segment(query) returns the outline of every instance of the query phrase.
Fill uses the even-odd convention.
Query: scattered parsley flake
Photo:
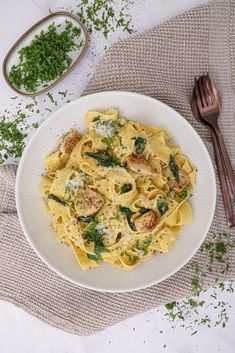
[[[21,157],[22,154],[25,147],[25,139],[28,134],[21,131],[22,127],[21,123],[23,118],[24,120],[23,114],[13,121],[8,120],[5,116],[0,117],[0,164],[3,164],[9,157],[17,158]]]
[[[115,10],[113,4],[113,0],[81,0],[79,6],[77,4],[78,10],[77,14],[81,21],[85,24],[87,28],[89,33],[96,31],[101,32],[103,36],[107,39],[110,33],[114,32],[120,28],[121,30],[132,34],[134,30],[132,23],[132,19],[129,8],[130,2],[127,0],[122,1],[123,6],[119,11]]]
[[[58,94],[63,96],[65,98],[67,95],[68,91],[66,90],[64,91],[59,91]]]
[[[57,100],[56,102],[53,96],[49,91],[47,94],[47,95],[52,103],[56,105],[57,107]]]

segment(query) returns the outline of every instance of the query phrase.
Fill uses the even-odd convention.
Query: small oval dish
[[[47,91],[65,78],[79,62],[83,56],[88,46],[88,34],[86,29],[77,16],[67,12],[55,12],[42,19],[26,31],[16,42],[9,51],[4,60],[3,65],[3,74],[6,81],[11,88],[18,93],[25,96],[37,96]],[[61,43],[64,48],[68,47],[69,40],[71,40],[73,48],[71,51],[63,52],[61,54],[61,60],[64,67],[59,63],[57,68],[55,68],[57,71],[47,73],[43,66],[41,69],[43,73],[41,77],[57,76],[49,80],[43,82],[41,78],[36,85],[25,84],[26,80],[22,83],[22,77],[24,77],[27,68],[24,64],[27,56],[29,65],[31,60],[34,61],[34,57],[29,58],[29,48],[32,44],[32,41],[36,39],[38,45],[34,46],[32,55],[37,56],[36,48],[40,48],[40,43],[37,38],[39,38],[42,42],[49,31],[49,27],[51,32],[51,38],[55,38],[54,47],[57,50],[62,50],[59,46]],[[47,56],[48,64],[46,62],[47,68],[56,66],[58,65],[49,65],[49,60]],[[32,77],[32,71],[27,73],[29,78]],[[63,39],[57,36],[64,32]],[[18,72],[20,72],[20,78],[18,81]],[[55,42],[57,38],[59,40],[59,44]],[[20,55],[24,57],[20,62]],[[14,75],[14,81],[12,77],[11,71]],[[47,38],[47,44],[51,41]],[[17,82],[16,86],[12,81]],[[24,48],[23,52],[23,56],[21,48]],[[48,50],[54,50],[53,47]],[[21,55],[18,54],[21,49]],[[42,38],[42,30],[44,34]],[[11,70],[13,66],[15,69]]]

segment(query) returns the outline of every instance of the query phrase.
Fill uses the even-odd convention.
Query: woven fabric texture
[[[212,145],[208,131],[193,118],[190,107],[190,99],[195,75],[210,71],[222,93],[223,107],[220,122],[221,127],[231,159],[235,163],[234,89],[235,85],[234,68],[234,59],[235,1],[216,1],[190,11],[146,32],[117,43],[106,53],[84,94],[107,90],[125,90],[139,92],[161,100],[175,109],[189,121],[201,136],[214,160]],[[191,283],[193,272],[188,264],[172,277],[159,284],[146,289],[124,294],[100,293],[80,288],[64,280],[50,270],[37,256],[28,244],[18,221],[15,204],[14,188],[16,169],[13,165],[4,165],[0,170],[0,298],[11,302],[49,323],[55,326],[73,333],[84,335],[92,334],[124,319],[157,306],[191,294]],[[219,231],[228,232],[219,183],[217,177],[217,201],[215,217],[206,241],[211,239],[213,233]],[[232,280],[235,276],[235,268],[234,263],[235,249],[230,248],[230,267],[226,275],[220,273],[220,266],[215,266],[211,272],[207,272],[203,283],[206,287],[214,285],[216,277],[222,281],[228,278]],[[199,251],[192,259],[205,269],[209,260],[206,253]]]

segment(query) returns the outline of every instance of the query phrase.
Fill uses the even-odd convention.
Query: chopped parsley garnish
[[[201,265],[195,261],[191,262],[188,267],[189,271],[193,271],[191,279],[191,288],[193,293],[192,297],[175,302],[169,303],[165,306],[167,310],[165,316],[171,321],[183,321],[188,320],[187,325],[183,326],[187,329],[191,330],[191,335],[197,334],[195,329],[199,326],[204,325],[208,327],[217,327],[215,326],[225,327],[229,319],[227,309],[231,307],[229,303],[221,300],[221,294],[218,298],[219,291],[223,292],[232,293],[234,290],[233,283],[219,282],[217,276],[218,270],[224,275],[228,270],[231,259],[231,254],[228,249],[235,247],[235,242],[231,234],[227,233],[213,233],[210,237],[210,241],[203,243],[201,247],[201,251],[206,252],[205,257],[205,261]],[[206,290],[204,287],[204,279],[210,271],[215,275],[214,282],[215,286],[212,295],[211,293],[209,299],[203,300],[205,297],[200,298]],[[206,315],[207,308],[214,308],[214,312],[211,313],[211,309]]]
[[[230,265],[229,262],[229,248],[235,248],[235,240],[231,239],[229,239],[230,234],[224,233],[214,233],[212,241],[206,242],[203,243],[200,249],[203,252],[207,252],[210,263],[208,269],[210,272],[213,262],[219,263],[221,267],[220,273],[227,273]]]
[[[135,212],[134,212],[129,208],[122,206],[120,206],[119,209],[122,214],[126,216],[128,223],[131,229],[134,231],[136,230],[136,228],[133,222],[132,221],[132,216],[133,216]]]
[[[149,236],[142,241],[142,242],[145,246],[149,246],[150,245],[152,241],[152,237],[150,236]]]
[[[38,35],[36,35],[29,45],[22,48],[18,51],[19,59],[19,64],[12,66],[9,73],[9,80],[16,88],[21,89],[22,87],[28,92],[35,92],[39,86],[54,80],[62,75],[72,64],[72,59],[69,55],[70,52],[77,49],[83,44],[82,40],[78,46],[75,42],[75,39],[80,37],[81,33],[80,28],[74,26],[71,21],[66,21],[66,26],[64,30],[58,34],[57,27],[54,22],[48,26],[46,31],[42,30]]]
[[[157,202],[157,208],[161,215],[162,215],[169,209],[167,201],[165,198],[162,197],[158,199]]]
[[[143,255],[147,255],[148,253],[148,249],[150,245],[152,242],[152,236],[148,236],[148,237],[142,240],[141,245],[139,241],[137,241],[137,251],[139,251],[143,252]]]
[[[173,310],[176,305],[176,301],[172,301],[174,302],[171,302],[165,305],[166,309],[169,310]]]
[[[185,188],[185,189],[178,193],[179,198],[182,200],[188,199],[188,198],[192,197],[192,192],[189,188]]]
[[[96,160],[99,166],[100,165],[101,165],[105,167],[110,167],[121,166],[120,162],[116,160],[111,156],[107,150],[103,151],[95,152],[86,152],[86,155]]]
[[[131,183],[126,183],[122,185],[121,190],[120,189],[121,194],[126,193],[132,190],[133,187]]]
[[[132,18],[130,14],[129,7],[130,3],[129,0],[122,0],[122,7],[119,11],[115,11],[113,4],[113,0],[81,0],[78,6],[78,12],[77,14],[81,21],[86,24],[89,32],[98,31],[102,33],[106,39],[110,33],[120,28],[121,29],[131,34],[134,31],[131,22],[132,22]]]
[[[65,98],[68,92],[67,90],[63,91],[59,91],[58,94],[63,96]]]
[[[202,290],[201,283],[200,285],[199,278],[196,276],[194,276],[191,281],[192,288],[193,294],[198,296],[199,294]]]
[[[139,136],[138,137],[134,137],[131,139],[135,140],[135,150],[137,154],[142,154],[145,148],[145,146],[147,142],[148,141],[144,138]]]
[[[171,191],[167,191],[166,193],[166,197],[172,199],[174,198],[173,192]]]
[[[176,165],[175,160],[173,156],[174,155],[170,155],[169,160],[169,167],[177,183],[179,183],[180,179],[179,178],[179,168],[177,164]]]
[[[128,264],[130,265],[134,265],[139,259],[139,257],[135,255],[130,254],[126,251],[122,254],[125,255],[128,259]]]
[[[34,103],[29,103],[31,104],[27,104],[25,107],[25,109],[32,110],[30,109],[34,107]]]
[[[99,222],[96,218],[95,220],[90,223],[84,230],[84,233],[89,241],[94,242],[94,251],[96,255],[97,255],[103,252],[109,252],[109,250],[104,246],[102,238],[102,234],[100,233],[96,227]]]
[[[52,103],[56,105],[57,107],[57,102],[54,98],[52,94],[49,92],[48,91],[47,95]]]
[[[15,157],[17,158],[21,156],[25,147],[25,141],[24,141],[28,134],[21,132],[22,129],[20,125],[25,118],[25,114],[21,114],[13,121],[7,121],[6,116],[0,117],[0,164],[1,164],[10,157]]]
[[[101,141],[107,145],[107,146],[111,146],[113,143],[113,137],[104,137]]]

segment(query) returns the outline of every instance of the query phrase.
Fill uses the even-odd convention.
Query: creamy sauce
[[[130,235],[128,235],[124,237],[123,241],[123,245],[126,246],[127,246],[132,239],[132,236]]]

